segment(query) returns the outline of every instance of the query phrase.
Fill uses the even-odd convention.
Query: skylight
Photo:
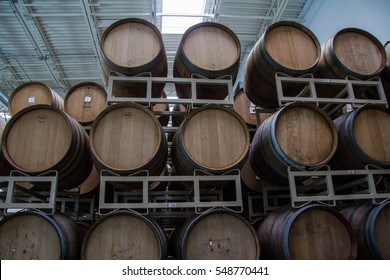
[[[203,18],[201,16],[204,12],[204,0],[187,0],[183,1],[177,0],[163,0],[162,4],[162,33],[169,33],[182,34],[191,26],[201,22]]]

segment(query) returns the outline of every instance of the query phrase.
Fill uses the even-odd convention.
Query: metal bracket
[[[101,210],[116,209],[144,209],[143,215],[147,215],[151,209],[171,209],[192,208],[199,214],[199,208],[224,207],[234,207],[238,208],[240,213],[243,209],[240,175],[240,170],[234,170],[222,175],[198,175],[205,173],[200,170],[195,170],[193,176],[148,176],[148,171],[140,171],[147,176],[140,176],[138,172],[129,176],[120,176],[110,171],[102,170],[100,178],[99,215],[105,215]],[[189,198],[189,201],[184,201],[152,202],[156,196],[161,196],[161,192],[149,190],[149,182],[188,182],[193,185],[193,189],[185,191],[185,195]],[[209,193],[200,187],[201,182],[221,182],[223,181],[232,181],[235,185],[235,200],[203,201],[202,199],[204,195],[209,195]],[[131,192],[133,196],[138,196],[138,202],[132,202],[127,200],[112,202],[107,202],[105,198],[108,185],[107,183],[142,183],[142,189],[137,192]],[[177,195],[183,196],[183,193],[175,193],[175,191],[165,191],[164,194],[173,197]],[[128,192],[123,192],[118,195],[128,195]]]

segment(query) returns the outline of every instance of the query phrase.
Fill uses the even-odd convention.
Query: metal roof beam
[[[85,20],[87,23],[88,29],[92,43],[93,43],[93,47],[98,64],[100,70],[102,82],[103,82],[104,86],[107,86],[106,80],[104,74],[100,58],[101,49],[100,46],[100,41],[98,37],[98,31],[93,19],[92,12],[88,5],[90,5],[88,0],[80,0],[81,7],[84,15]]]
[[[17,6],[13,1],[10,1],[9,4],[14,13],[26,34],[33,46],[35,50],[41,58],[50,74],[52,78],[58,86],[62,86],[54,71],[48,61],[37,41],[33,35],[33,33],[29,27],[26,20]]]

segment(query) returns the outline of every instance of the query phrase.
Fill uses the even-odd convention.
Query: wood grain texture
[[[164,169],[167,156],[167,142],[159,121],[151,111],[141,105],[131,103],[115,104],[102,111],[92,125],[90,133],[90,144],[94,162],[98,170],[106,169],[125,174],[127,174],[146,169],[149,170],[150,174],[158,176]]]
[[[226,32],[225,30],[215,26],[204,26],[200,28],[195,28],[187,34],[183,46],[183,52],[190,62],[198,67],[208,70],[214,71],[224,69],[232,66],[240,56],[240,49],[236,42],[230,33]]]
[[[82,124],[91,124],[98,114],[103,111],[106,106],[107,94],[106,90],[98,84],[91,82],[87,82],[85,83],[81,83],[70,89],[67,94],[64,100],[64,106],[65,112]]]
[[[10,157],[19,168],[33,172],[43,171],[53,166],[61,160],[69,150],[72,139],[72,129],[70,125],[63,115],[59,114],[55,111],[47,109],[37,109],[22,115],[18,118],[9,130],[6,140],[7,151]]]
[[[385,207],[379,212],[374,225],[374,234],[375,240],[378,246],[378,248],[381,254],[385,260],[390,260],[390,241],[389,237],[390,229],[390,205],[386,206],[388,207]]]
[[[328,158],[334,147],[335,140],[332,131],[332,127],[328,120],[317,111],[309,107],[296,107],[286,111],[280,115],[276,124],[276,129],[275,133],[278,143],[283,151],[288,157],[297,162],[304,165],[314,165],[324,161],[324,159]]]
[[[284,67],[299,70],[304,70],[311,67],[317,63],[318,59],[318,47],[315,41],[303,30],[295,26],[285,25],[280,25],[280,26],[273,28],[267,32],[265,39],[265,46],[272,59]]]
[[[9,112],[13,115],[25,108],[31,106],[44,104],[52,106],[61,110],[65,109],[64,108],[62,97],[60,96],[50,88],[46,85],[42,83],[33,81],[25,83],[15,89],[12,93],[10,97],[8,102],[8,106]]]
[[[368,109],[363,111],[359,114],[357,114],[353,125],[354,133],[355,138],[358,145],[367,155],[376,160],[385,163],[390,164],[390,113],[380,110],[372,109]]]
[[[340,221],[333,213],[319,209],[311,209],[300,214],[293,222],[289,234],[289,249],[292,259],[315,260],[313,259],[322,260],[349,259],[351,253],[352,247],[350,234],[347,229],[345,224]]]
[[[114,214],[103,218],[93,225],[87,234],[83,243],[81,256],[83,259],[96,260],[133,260],[161,259],[163,256],[162,247],[167,245],[162,243],[155,229],[148,223],[146,218],[130,214]]]
[[[107,58],[114,63],[123,67],[137,67],[145,64],[151,61],[159,54],[161,45],[159,38],[154,29],[151,28],[146,24],[139,22],[124,22],[109,30],[102,43],[102,49]]]
[[[360,73],[364,75],[372,75],[380,72],[383,67],[383,51],[381,46],[370,37],[357,31],[352,30],[343,32],[336,36],[333,42],[334,53],[343,65],[354,72]]]
[[[211,107],[198,111],[187,118],[182,131],[183,146],[191,159],[201,166],[210,169],[221,170],[226,169],[235,165],[239,162],[246,156],[249,146],[249,138],[248,131],[245,125],[238,115],[234,114],[227,109],[215,107]]]

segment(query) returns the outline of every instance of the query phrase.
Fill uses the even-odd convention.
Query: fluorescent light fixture
[[[202,16],[204,13],[204,4],[205,0],[163,0],[162,5],[162,33],[166,33],[183,34],[189,27],[198,23],[202,22],[203,18]]]

